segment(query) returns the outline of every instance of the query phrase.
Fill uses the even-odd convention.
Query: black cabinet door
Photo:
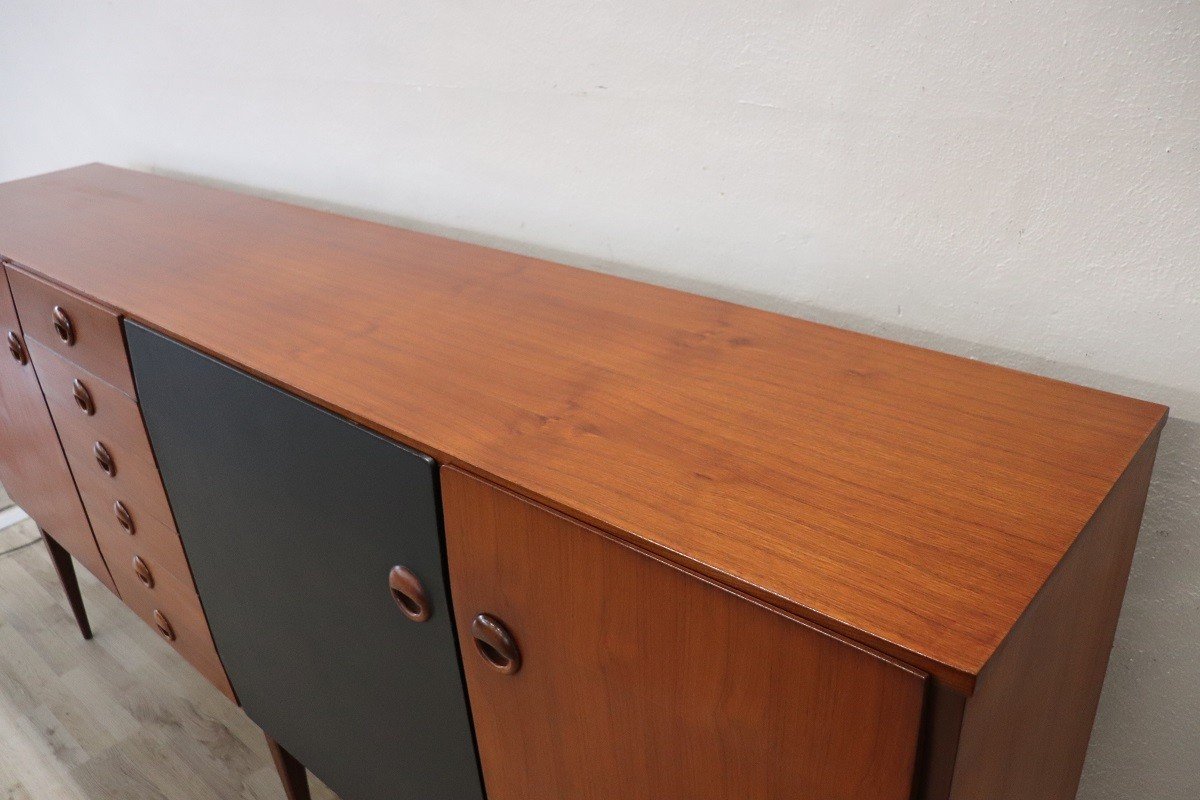
[[[436,467],[430,459],[143,327],[127,322],[127,336],[137,388],[152,443],[217,648],[247,714],[346,800],[474,800],[483,797],[445,579]],[[424,585],[432,611],[427,621],[414,622],[393,602],[388,573],[396,565],[407,567]]]

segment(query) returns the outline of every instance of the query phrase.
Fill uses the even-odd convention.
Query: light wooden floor
[[[283,794],[260,731],[233,704],[211,686],[83,568],[77,568],[95,638],[90,643],[81,639],[35,526],[29,521],[0,531],[0,800],[282,800]],[[313,798],[337,800],[330,791],[313,779]]]

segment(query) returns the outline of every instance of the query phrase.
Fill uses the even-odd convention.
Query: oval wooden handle
[[[177,637],[172,626],[168,619],[159,610],[155,609],[153,613],[154,623],[157,630],[161,636],[169,642],[174,642]]]
[[[418,622],[423,622],[429,619],[431,612],[431,608],[425,588],[419,579],[412,571],[405,567],[397,565],[392,568],[389,574],[389,587],[396,604],[409,619]]]
[[[85,415],[90,416],[95,413],[95,405],[89,390],[79,379],[73,379],[72,391],[76,404]]]
[[[136,532],[136,527],[131,515],[127,508],[122,501],[118,500],[114,502],[113,511],[119,525],[127,534],[132,535]]]
[[[139,581],[147,588],[153,588],[155,583],[153,575],[149,567],[140,556],[134,555],[132,560],[132,564],[134,572]]]
[[[520,650],[516,642],[503,624],[493,616],[483,613],[475,617],[471,624],[471,634],[474,639],[477,650],[488,664],[503,674],[512,675],[520,670],[522,662]]]
[[[14,359],[23,366],[28,364],[28,356],[23,343],[19,336],[13,331],[9,331],[7,335],[8,346],[10,353]]]
[[[52,313],[52,318],[53,326],[59,337],[65,345],[72,346],[75,342],[75,330],[72,322],[66,311],[60,306],[55,306]]]
[[[103,444],[97,441],[94,445],[93,452],[97,463],[103,471],[111,477],[115,477],[116,467],[111,455]]]

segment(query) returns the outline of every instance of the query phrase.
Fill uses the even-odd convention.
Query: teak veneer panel
[[[482,769],[489,800],[786,800],[910,800],[926,675],[737,594],[452,467],[442,469],[447,558],[459,638]],[[515,674],[500,673],[475,649],[471,620],[481,612],[495,616],[518,643],[522,665]]]
[[[1140,526],[1158,440],[1157,434],[1145,445],[978,680],[976,693],[965,703],[950,800],[1073,800],[1076,796]]]
[[[8,269],[15,304],[28,337],[39,341],[65,358],[84,367],[131,397],[134,391],[118,315],[62,289],[16,269]],[[71,342],[62,341],[54,326],[54,311],[61,308],[66,315],[72,330]]]
[[[121,597],[128,607],[152,628],[157,630],[155,611],[164,616],[176,638],[167,642],[220,691],[234,702],[238,702],[215,646],[201,602],[192,589],[166,570],[153,570],[154,588],[147,588],[136,578],[129,560],[122,559],[123,563],[112,563],[112,572],[121,592]]]
[[[737,589],[910,662],[966,692],[1140,448],[1166,417],[1161,406],[720,301],[441,238],[150,175],[94,165],[0,185],[0,254],[245,370],[451,464],[457,464]]]
[[[95,374],[81,367],[35,339],[30,337],[27,343],[44,395],[54,417],[82,421],[89,427],[95,439],[136,443],[143,458],[154,460],[142,421],[137,402]],[[84,386],[91,403],[91,413],[87,414],[78,404],[73,392],[74,383],[77,379]]]

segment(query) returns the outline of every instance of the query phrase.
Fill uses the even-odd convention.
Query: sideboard
[[[91,635],[73,567],[79,562],[264,730],[288,798],[307,798],[306,766],[347,800],[718,800],[1067,800],[1075,795],[1117,622],[1166,408],[1158,405],[764,311],[474,245],[139,172],[94,164],[0,185],[0,320],[10,353],[0,366],[0,480],[38,524],[85,638]]]

